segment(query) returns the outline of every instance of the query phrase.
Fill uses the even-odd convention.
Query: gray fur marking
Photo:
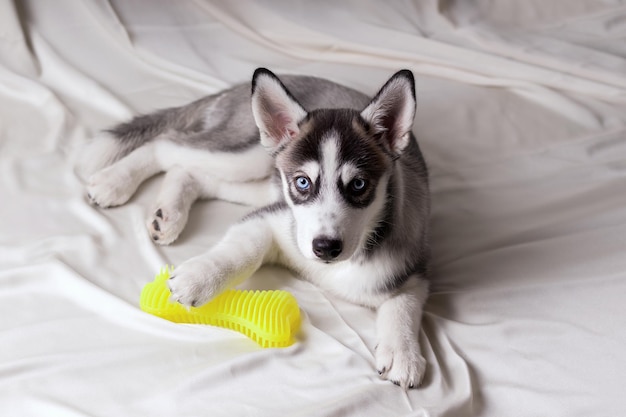
[[[156,138],[168,140],[191,148],[216,152],[240,152],[258,144],[259,134],[250,109],[250,83],[245,83],[217,94],[205,97],[184,106],[159,110],[150,114],[138,116],[127,122],[118,125],[106,131],[115,136],[122,145],[118,159]],[[282,76],[281,80],[308,112],[320,108],[362,108],[370,101],[367,96],[357,91],[320,78],[303,76]]]

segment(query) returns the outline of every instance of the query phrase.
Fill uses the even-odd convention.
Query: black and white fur
[[[173,299],[186,306],[198,306],[252,275],[262,264],[281,264],[331,293],[377,310],[376,368],[381,376],[405,388],[417,386],[422,380],[426,364],[419,347],[418,334],[428,286],[425,276],[429,252],[427,242],[429,195],[426,167],[412,131],[416,106],[413,74],[406,69],[393,75],[372,100],[351,89],[318,78],[293,76],[278,77],[262,67],[255,72],[251,84],[241,85],[178,108],[162,110],[114,127],[89,145],[79,161],[81,171],[95,171],[86,185],[90,200],[98,206],[109,207],[124,204],[144,180],[160,172],[166,172],[161,191],[146,223],[151,237],[158,244],[173,243],[185,226],[191,205],[197,198],[217,198],[239,203],[262,206],[231,227],[221,241],[205,253],[178,266],[169,282]]]

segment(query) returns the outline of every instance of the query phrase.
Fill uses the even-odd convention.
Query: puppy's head
[[[260,132],[261,142],[276,159],[276,166],[281,176],[284,196],[294,215],[295,223],[295,239],[299,249],[305,257],[326,262],[346,260],[363,247],[379,222],[386,202],[386,191],[394,160],[400,156],[409,142],[415,111],[414,79],[409,70],[400,71],[390,78],[366,108],[360,111],[352,109],[320,109],[308,112],[297,101],[274,74],[265,69],[258,69],[253,76],[252,111]]]

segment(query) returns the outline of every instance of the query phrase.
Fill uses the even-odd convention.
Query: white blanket
[[[423,1],[247,1],[1,0],[0,5],[0,416],[452,416],[626,416],[626,15],[625,2],[581,0]],[[430,169],[432,194],[433,292],[426,307],[420,341],[429,365],[423,387],[406,392],[377,376],[373,358],[375,313],[332,297],[280,268],[263,268],[243,287],[259,289],[286,289],[297,297],[304,319],[298,342],[290,348],[264,350],[239,333],[214,327],[173,324],[139,311],[139,292],[163,264],[178,264],[213,245],[228,227],[251,208],[215,201],[197,203],[182,237],[170,247],[154,246],[143,225],[161,179],[150,180],[126,206],[104,211],[89,205],[73,168],[72,151],[97,131],[138,113],[184,103],[247,79],[259,65],[280,73],[302,73],[326,77],[372,94],[396,70],[409,67],[417,77],[418,114],[414,128]]]

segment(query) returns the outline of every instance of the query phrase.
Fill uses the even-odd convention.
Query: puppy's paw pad
[[[187,217],[182,213],[176,210],[171,210],[163,208],[156,208],[148,218],[146,224],[147,229],[150,236],[155,243],[162,245],[166,245],[170,244],[176,240],[186,225]]]

